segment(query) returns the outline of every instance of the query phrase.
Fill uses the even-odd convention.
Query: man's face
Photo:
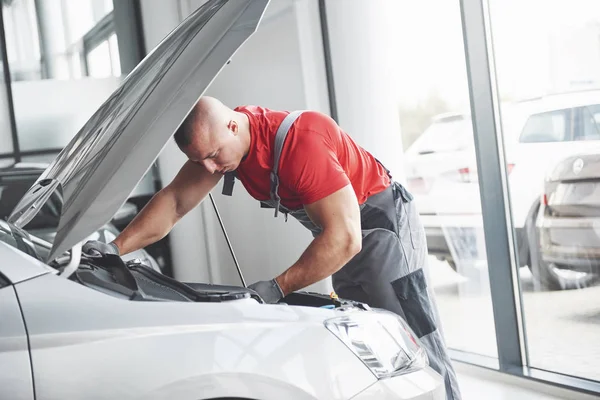
[[[223,173],[236,170],[245,154],[238,135],[238,127],[236,121],[230,121],[229,123],[211,132],[197,132],[188,146],[182,150],[191,161],[202,165],[211,173]]]

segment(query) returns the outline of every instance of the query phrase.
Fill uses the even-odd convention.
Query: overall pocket
[[[429,298],[423,269],[421,268],[409,274],[392,282],[391,284],[399,300],[407,322],[419,338],[427,335],[437,329],[431,303]]]
[[[415,200],[405,201],[405,197],[401,196],[395,201],[398,223],[398,236],[401,238],[403,245],[408,246],[414,250],[419,250],[425,245],[426,241],[424,229],[414,202]]]

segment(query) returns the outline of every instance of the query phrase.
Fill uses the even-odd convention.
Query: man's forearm
[[[307,248],[296,263],[278,277],[276,279],[284,294],[285,295],[297,290],[302,289],[331,275],[340,269],[356,254],[360,251],[361,244],[360,239],[355,238],[350,235],[341,236],[333,233],[323,232],[321,235],[317,236]]]
[[[172,196],[167,195],[162,192],[158,192],[143,209],[132,221],[114,241],[115,245],[119,248],[119,253],[122,255],[135,251],[159,240],[166,236],[178,220],[176,209],[176,204]]]

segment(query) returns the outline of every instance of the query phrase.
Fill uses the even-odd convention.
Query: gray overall
[[[443,338],[438,328],[439,320],[432,290],[428,286],[427,248],[425,234],[411,196],[403,186],[393,180],[391,185],[383,191],[370,197],[361,206],[362,250],[342,268],[332,276],[333,288],[340,298],[345,298],[366,303],[373,307],[386,309],[402,316],[420,339],[428,355],[430,366],[444,377],[447,399],[461,399],[455,372],[450,361]],[[288,130],[302,111],[296,111],[288,115],[279,126],[275,139],[274,164],[271,174],[271,200],[265,202],[266,206],[275,208],[275,217],[279,211],[293,216],[316,237],[322,230],[312,222],[303,208],[298,210],[290,210],[281,205],[278,193],[279,182],[278,175],[279,159]],[[231,194],[232,182],[226,179],[223,194]]]

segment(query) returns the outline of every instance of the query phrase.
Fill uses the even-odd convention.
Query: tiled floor
[[[523,379],[459,363],[455,363],[461,389],[464,400],[557,400],[561,399],[574,400],[585,400],[598,399],[598,397],[586,395]]]
[[[527,267],[520,269],[525,337],[528,349],[529,365],[534,368],[592,380],[600,381],[600,309],[600,285],[578,290],[566,290],[546,291],[539,289]],[[457,350],[497,358],[496,333],[487,267],[485,262],[459,269],[460,274],[456,273],[445,263],[440,262],[431,257],[429,263],[431,270],[432,284],[435,290],[444,333],[448,347]]]

